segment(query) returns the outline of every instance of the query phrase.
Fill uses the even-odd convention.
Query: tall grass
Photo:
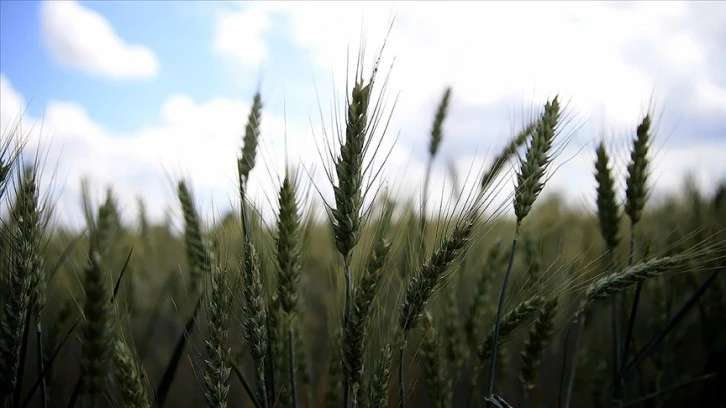
[[[285,163],[278,191],[275,222],[266,223],[249,197],[249,182],[254,182],[264,97],[256,91],[244,128],[237,165],[239,208],[221,222],[208,225],[198,213],[191,180],[177,180],[176,191],[184,229],[178,234],[168,225],[151,225],[142,210],[138,226],[124,225],[111,189],[97,209],[86,196],[87,234],[47,229],[50,209],[42,204],[39,165],[24,167],[22,138],[13,132],[0,145],[0,194],[9,207],[2,215],[2,269],[0,339],[0,406],[158,406],[351,407],[569,406],[707,404],[720,392],[714,379],[724,375],[723,310],[725,233],[723,189],[710,200],[689,189],[689,199],[645,206],[653,184],[648,177],[651,118],[646,115],[636,130],[625,181],[625,204],[618,203],[612,151],[602,142],[595,149],[596,214],[578,212],[543,194],[568,121],[558,96],[545,102],[534,119],[518,130],[478,175],[474,190],[453,193],[452,210],[429,211],[430,178],[446,138],[445,122],[454,121],[455,89],[446,88],[434,113],[419,207],[373,192],[373,180],[380,174],[371,165],[388,130],[383,123],[386,82],[377,82],[379,54],[371,72],[365,74],[361,57],[341,108],[345,117],[336,130],[338,146],[330,151],[329,186],[315,186],[318,191],[333,191],[324,222],[305,215],[315,212],[304,200],[295,164]],[[514,181],[514,194],[498,202],[496,182],[510,176]],[[502,215],[511,206],[514,217]]]

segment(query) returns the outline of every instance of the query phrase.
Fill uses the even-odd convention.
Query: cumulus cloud
[[[217,98],[198,102],[183,93],[168,96],[158,109],[158,119],[129,133],[117,133],[95,121],[82,106],[70,101],[48,101],[42,118],[26,115],[22,117],[22,136],[27,137],[27,152],[41,151],[46,161],[44,183],[58,192],[57,215],[62,222],[74,227],[82,226],[80,180],[87,179],[95,202],[102,199],[106,187],[112,187],[123,208],[123,216],[130,222],[137,213],[136,200],[138,196],[145,200],[149,217],[158,222],[168,215],[178,222],[179,216],[175,187],[180,178],[189,178],[204,217],[208,221],[223,214],[237,204],[236,181],[236,158],[242,143],[244,122],[251,103],[245,99]],[[305,124],[285,123],[284,119],[263,110],[258,162],[249,185],[250,198],[257,203],[267,219],[272,216],[279,181],[287,161],[301,172],[304,180],[310,175],[328,199],[332,190],[322,182],[326,181],[318,151],[324,148],[321,129],[314,130]],[[26,108],[23,96],[16,91],[8,78],[0,73],[0,121],[4,130],[11,129]],[[288,135],[285,141],[278,135]],[[3,137],[11,134],[5,131]]]
[[[159,62],[153,51],[145,46],[126,43],[119,35],[105,17],[75,1],[43,1],[40,7],[40,22],[44,41],[52,56],[63,65],[77,69],[93,75],[118,80],[136,80],[157,77],[159,70]]]
[[[214,50],[222,56],[229,57],[248,67],[255,67],[262,63],[268,56],[267,44],[264,36],[271,24],[269,15],[255,7],[248,7],[239,11],[226,12],[219,15],[216,23],[213,44]]]
[[[726,16],[724,5],[687,2],[647,2],[628,4],[605,2],[448,2],[444,3],[376,2],[315,3],[275,2],[259,4],[259,8],[285,22],[279,27],[299,49],[307,51],[313,65],[326,74],[332,70],[339,91],[344,88],[345,64],[355,56],[346,56],[347,46],[355,53],[363,26],[366,39],[368,68],[395,15],[395,25],[386,45],[384,69],[395,58],[389,91],[400,92],[393,128],[401,131],[400,143],[420,164],[425,163],[428,133],[435,106],[445,86],[452,85],[454,94],[442,152],[445,160],[470,163],[470,151],[495,153],[522,122],[557,92],[566,103],[572,121],[565,133],[574,132],[572,142],[560,158],[559,177],[554,177],[552,186],[566,187],[577,196],[587,193],[592,187],[591,170],[592,143],[605,136],[624,165],[636,125],[648,110],[655,114],[657,130],[655,151],[665,160],[683,155],[679,166],[663,165],[658,180],[664,186],[675,186],[689,168],[698,173],[705,188],[726,176],[725,167],[708,152],[724,153],[725,144],[718,134],[694,146],[692,129],[682,127],[684,123],[722,122],[726,109],[726,61],[719,57],[725,33],[721,22]],[[568,160],[567,153],[585,152],[584,161]],[[701,163],[694,157],[703,147]],[[697,170],[706,166],[710,171]]]
[[[417,196],[423,179],[431,120],[444,87],[452,85],[453,93],[441,151],[431,178],[431,195],[449,194],[448,162],[471,187],[478,181],[478,170],[484,168],[512,134],[539,109],[546,98],[559,91],[569,110],[563,136],[573,136],[552,165],[553,175],[545,192],[564,191],[569,202],[593,208],[594,143],[603,137],[611,149],[617,171],[622,179],[635,127],[655,99],[656,133],[655,160],[652,179],[655,195],[677,189],[688,171],[694,173],[698,184],[707,191],[726,177],[726,140],[718,132],[725,129],[726,61],[717,57],[723,30],[711,14],[726,13],[726,7],[704,10],[704,3],[569,3],[465,2],[429,3],[325,2],[301,5],[295,2],[258,2],[221,14],[211,46],[249,66],[259,65],[274,51],[264,36],[282,33],[309,57],[309,62],[324,81],[334,73],[337,101],[343,101],[346,62],[354,60],[363,24],[365,30],[368,70],[395,14],[396,18],[379,75],[386,75],[395,56],[388,89],[389,101],[401,91],[383,149],[391,152],[381,178],[400,200]],[[177,208],[173,185],[180,175],[189,175],[205,214],[235,202],[235,158],[239,147],[249,100],[218,98],[201,101],[179,94],[169,95],[158,109],[157,120],[126,134],[117,134],[93,120],[81,106],[67,101],[50,101],[46,108],[44,131],[53,137],[53,148],[70,191],[60,201],[69,212],[78,211],[78,179],[91,175],[98,188],[111,184],[130,208],[137,194],[147,199],[151,216],[161,217],[167,206]],[[263,92],[264,106],[260,160],[251,185],[254,199],[270,212],[274,206],[276,184],[286,159],[313,170],[313,181],[328,200],[331,188],[321,168],[318,149],[324,149],[315,95],[283,95],[298,108],[312,112],[312,124],[304,120],[293,123],[271,113],[272,96]],[[10,116],[7,106],[23,106],[23,96],[13,89],[7,78],[2,77],[2,121]],[[500,202],[505,202],[514,184],[511,174],[505,177]],[[320,96],[329,136],[331,121],[326,95]],[[300,67],[304,75],[291,80],[309,82],[308,67]],[[35,135],[37,142],[46,142],[45,136]]]
[[[175,222],[181,221],[174,187],[180,178],[189,176],[204,218],[209,221],[236,206],[236,156],[241,144],[243,122],[240,113],[249,111],[249,101],[223,98],[197,102],[184,94],[169,96],[158,109],[158,118],[155,122],[125,134],[115,133],[93,120],[81,106],[69,101],[49,101],[43,118],[23,117],[23,128],[29,136],[28,151],[40,150],[47,153],[47,169],[53,172],[45,174],[44,183],[57,191],[57,215],[64,224],[79,227],[83,222],[80,203],[80,179],[89,180],[95,202],[101,201],[104,188],[111,186],[121,201],[123,216],[130,222],[137,213],[136,197],[145,199],[149,216],[157,222],[170,215]],[[275,208],[276,191],[286,160],[301,169],[304,181],[309,174],[316,188],[310,191],[318,204],[317,194],[321,193],[326,201],[331,199],[331,187],[321,167],[331,164],[321,162],[318,149],[325,149],[320,123],[312,128],[293,123],[285,123],[283,119],[264,112],[258,165],[253,173],[249,194],[269,220]],[[726,166],[718,153],[726,149],[725,141],[715,139],[710,142],[660,150],[654,176],[660,192],[677,188],[685,171],[694,171],[702,186],[718,182],[717,174],[726,174]],[[417,160],[404,145],[392,145],[392,135],[388,134],[383,145],[383,153],[390,151],[381,179],[399,200],[417,199],[425,169],[424,162]],[[566,191],[570,201],[592,207],[592,151],[569,148],[562,152],[558,165],[562,165],[550,182],[550,191]],[[466,151],[451,157],[451,161],[464,185],[464,192],[477,183],[482,167],[487,165],[494,151]],[[0,119],[4,129],[17,118],[24,107],[23,97],[14,90],[7,77],[0,75],[1,106]],[[450,194],[451,181],[443,170],[432,174],[431,191],[433,195]],[[504,181],[493,205],[507,204],[514,183],[510,174]],[[287,135],[286,142],[279,135]]]
[[[0,94],[2,103],[0,103],[0,131],[3,135],[11,129],[16,122],[25,105],[25,101],[24,99],[13,86],[5,75],[0,74]]]
[[[598,104],[605,106],[608,120],[629,119],[644,97],[648,97],[657,80],[666,90],[681,76],[695,77],[707,74],[710,61],[707,57],[715,44],[706,44],[693,29],[701,23],[690,11],[690,4],[674,2],[646,2],[626,7],[614,7],[609,3],[520,3],[508,2],[422,3],[319,3],[315,7],[287,1],[281,9],[290,24],[289,33],[299,46],[310,51],[314,61],[325,69],[345,63],[346,44],[357,45],[355,39],[363,22],[370,47],[379,44],[394,13],[397,19],[388,46],[388,54],[395,55],[400,88],[409,94],[431,82],[461,84],[459,93],[465,101],[483,103],[525,93],[536,98],[557,91],[576,97],[583,105]],[[713,10],[726,16],[722,6]]]

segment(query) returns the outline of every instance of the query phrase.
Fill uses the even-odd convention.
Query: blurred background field
[[[121,283],[120,295],[129,311],[129,322],[140,358],[152,384],[158,383],[185,322],[193,307],[187,288],[189,277],[183,238],[179,229],[167,224],[154,225],[142,218],[135,223],[119,224],[113,254],[116,277],[133,247],[127,275]],[[650,401],[648,406],[708,406],[722,400],[721,393],[726,368],[725,307],[726,282],[722,273],[696,308],[644,364],[643,386],[646,393],[703,374],[715,376]],[[603,246],[595,215],[563,204],[556,195],[544,198],[524,225],[524,241],[529,251],[520,251],[515,262],[516,287],[521,286],[534,259],[542,274],[559,280],[563,274],[597,274]],[[307,350],[309,377],[302,391],[315,406],[323,406],[331,350],[330,346],[331,311],[340,306],[338,256],[334,249],[330,227],[318,221],[310,225],[303,255],[302,291],[305,326],[303,337]],[[714,196],[704,196],[685,180],[682,192],[648,208],[638,234],[640,256],[647,250],[665,254],[676,253],[704,241],[723,242],[726,223],[726,186],[722,186]],[[63,334],[78,315],[82,294],[79,285],[87,258],[87,245],[82,237],[58,229],[49,241],[45,256],[47,265],[57,260],[70,242],[79,240],[48,286],[49,296],[45,326]],[[482,274],[491,274],[491,284],[485,322],[492,320],[495,294],[505,266],[501,257],[494,268],[487,267],[487,254],[498,241],[503,254],[513,232],[512,220],[500,219],[480,234],[450,283],[455,289],[458,319],[465,319],[473,297],[477,281]],[[644,344],[665,325],[668,319],[708,275],[708,271],[693,271],[651,281],[645,288],[635,333],[635,344]],[[588,331],[575,390],[573,407],[597,406],[592,397],[605,392],[602,363],[608,359],[610,330],[607,318],[601,315]],[[201,406],[204,400],[198,369],[203,333],[197,332],[203,324],[199,322],[191,334],[189,345],[174,380],[166,406]],[[60,353],[49,384],[51,406],[62,406],[68,400],[78,377],[79,343],[73,334]],[[540,380],[537,394],[556,402],[561,364],[562,333],[547,352],[539,372]],[[502,385],[513,395],[518,395],[519,354],[527,330],[522,330],[504,346],[503,355],[510,367],[500,371]],[[222,221],[208,227],[206,234],[219,240],[218,245],[232,253],[241,246],[239,217],[229,213]],[[411,406],[427,406],[426,385],[415,362],[410,377],[412,388]],[[229,406],[244,406],[248,400],[239,382],[233,378]],[[400,276],[387,276],[392,284],[384,290],[391,308],[400,296]],[[395,229],[401,238],[393,241],[398,244],[404,243],[411,215],[403,208]],[[395,259],[404,264],[405,246],[394,245]],[[433,308],[443,314],[444,302],[439,295]],[[27,374],[26,385],[36,377],[31,368]],[[523,406],[516,398],[509,401],[514,407]],[[619,250],[624,256],[628,249],[623,242]],[[240,337],[233,345],[244,347]],[[627,223],[623,221],[623,234],[627,234]],[[396,275],[399,271],[392,268],[387,274]],[[455,400],[454,407],[464,402]]]

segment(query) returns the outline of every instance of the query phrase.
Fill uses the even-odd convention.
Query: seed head
[[[626,196],[625,211],[634,226],[640,219],[645,204],[647,193],[647,188],[648,168],[649,162],[648,153],[650,142],[650,135],[651,119],[649,115],[646,115],[637,129],[631,153],[631,160],[628,166],[628,173],[626,181]]]
[[[560,113],[559,98],[555,97],[552,101],[547,102],[541,118],[536,124],[532,134],[532,138],[517,175],[517,186],[514,201],[514,206],[517,222],[521,223],[528,213],[544,186],[544,174],[551,161],[550,152],[557,129]]]
[[[430,156],[432,157],[436,156],[442,140],[443,129],[443,123],[447,114],[451,92],[451,88],[449,86],[445,91],[438,107],[434,120],[431,135],[429,150]]]
[[[597,184],[597,200],[598,216],[601,233],[608,249],[611,250],[615,249],[619,243],[619,232],[620,216],[615,194],[615,183],[609,167],[609,157],[602,141],[596,150],[595,177]]]
[[[247,123],[245,127],[245,132],[243,140],[243,146],[240,158],[238,158],[238,174],[240,181],[240,187],[244,190],[250,171],[254,168],[256,159],[256,152],[260,130],[262,104],[261,100],[261,96],[258,91],[254,97],[252,106],[249,114]]]

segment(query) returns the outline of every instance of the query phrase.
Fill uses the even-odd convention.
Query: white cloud
[[[75,1],[43,1],[40,7],[40,21],[44,42],[55,59],[65,65],[98,76],[119,80],[129,80],[146,79],[156,77],[159,71],[159,62],[152,50],[145,46],[126,43],[114,29],[107,19],[99,13],[87,8]]]
[[[44,182],[48,186],[52,185],[62,194],[57,201],[58,218],[76,227],[83,223],[80,202],[80,179],[87,178],[97,202],[107,185],[113,187],[124,209],[124,216],[132,217],[136,215],[135,200],[139,195],[147,201],[149,217],[159,222],[170,207],[173,211],[174,219],[178,220],[178,208],[175,188],[178,179],[189,177],[204,216],[208,221],[216,214],[229,208],[230,204],[237,205],[236,180],[236,157],[242,142],[243,129],[250,102],[237,99],[219,98],[198,102],[183,94],[169,96],[159,107],[159,117],[155,122],[125,134],[114,133],[92,119],[81,105],[66,101],[48,101],[43,118],[25,116],[22,121],[24,134],[28,136],[28,153],[39,147],[48,154],[45,168],[54,172],[45,175]],[[251,198],[259,204],[264,216],[269,217],[274,208],[269,206],[269,201],[275,202],[279,178],[284,170],[285,156],[285,142],[278,136],[287,133],[287,156],[293,166],[303,165],[318,184],[326,180],[318,159],[319,129],[314,133],[305,125],[285,124],[283,120],[263,110],[262,129],[257,164],[249,186]],[[8,78],[0,73],[0,121],[4,128],[18,119],[25,108],[22,95],[16,92]],[[332,190],[329,185],[321,187],[327,198]]]
[[[267,45],[264,36],[271,24],[269,16],[265,11],[258,8],[253,5],[250,5],[242,11],[226,12],[221,14],[216,23],[214,41],[213,45],[216,52],[223,56],[230,57],[247,67],[255,67],[262,63],[268,55]]]
[[[2,96],[0,106],[0,133],[4,135],[16,124],[19,117],[19,113],[25,108],[25,101],[23,96],[18,93],[5,75],[0,74],[0,95]]]
[[[241,112],[248,112],[249,102],[241,100],[220,98],[199,102],[181,94],[169,96],[160,107],[157,121],[127,134],[115,134],[94,121],[81,106],[71,102],[51,101],[47,104],[41,134],[39,125],[34,126],[28,147],[33,151],[38,145],[49,154],[47,168],[54,169],[55,188],[62,193],[56,203],[61,221],[81,226],[80,181],[84,177],[90,180],[96,200],[100,200],[103,189],[111,185],[120,199],[125,217],[136,216],[135,200],[139,195],[146,200],[150,217],[158,222],[169,208],[178,223],[179,211],[174,189],[179,177],[189,176],[205,219],[209,221],[213,215],[236,204],[235,159],[240,146],[243,123]],[[290,162],[312,170],[313,181],[327,199],[331,198],[331,188],[321,168],[318,149],[323,147],[319,125],[314,122],[315,130],[292,123],[285,124],[281,118],[263,112],[261,145],[258,150],[258,164],[253,174],[250,194],[268,218],[274,210],[278,183],[285,161],[284,143],[281,137],[287,130],[288,156]],[[718,181],[718,175],[726,175],[726,162],[720,159],[720,152],[726,151],[726,140],[714,140],[708,143],[666,148],[657,152],[658,164],[653,175],[659,191],[676,188],[686,171],[694,171],[698,181],[707,188]],[[549,191],[566,190],[568,200],[577,204],[592,205],[592,148],[577,152],[575,146],[570,146],[558,159],[554,166],[560,166],[550,182]],[[423,162],[415,158],[407,146],[400,144],[392,146],[392,134],[387,134],[383,149],[393,149],[381,178],[399,199],[417,198],[425,169]],[[469,173],[466,186],[471,187],[478,182],[481,168],[489,163],[494,152],[483,147],[452,158],[462,180]],[[0,123],[6,124],[16,119],[23,108],[23,97],[14,90],[7,77],[0,75],[1,106]],[[451,188],[441,159],[431,179],[431,195],[437,197]],[[508,203],[514,180],[507,178],[495,203]],[[31,129],[41,118],[24,117],[24,129]],[[615,156],[627,153],[615,151]]]
[[[585,155],[563,164],[551,184],[584,195],[592,188],[591,142],[600,138],[603,132],[616,132],[609,139],[618,153],[627,149],[637,123],[648,110],[655,110],[658,127],[655,152],[670,160],[682,153],[681,166],[661,166],[663,188],[678,185],[687,169],[709,168],[709,174],[699,170],[706,188],[726,176],[722,162],[708,158],[726,153],[724,142],[718,141],[709,147],[669,140],[670,133],[687,135],[688,129],[677,128],[679,120],[686,117],[693,119],[723,117],[725,111],[726,79],[713,56],[720,53],[720,42],[705,38],[700,31],[719,32],[711,23],[704,29],[703,14],[718,22],[726,18],[726,8],[686,2],[646,2],[626,5],[607,2],[341,2],[266,2],[268,12],[283,21],[279,30],[288,34],[292,42],[307,52],[314,66],[326,73],[333,71],[339,92],[344,86],[346,62],[354,59],[362,24],[367,41],[368,67],[386,32],[393,15],[397,17],[386,49],[387,63],[396,58],[388,91],[401,93],[394,117],[393,130],[401,130],[401,149],[417,158],[416,164],[423,167],[430,123],[441,92],[449,84],[454,93],[442,149],[456,152],[454,156],[440,158],[438,171],[443,172],[443,160],[471,163],[465,152],[475,149],[480,153],[502,146],[514,112],[518,124],[523,112],[538,106],[558,91],[572,114],[571,130],[582,124],[567,151],[571,153],[584,148]],[[487,110],[504,113],[509,105],[510,115],[492,116]],[[701,163],[694,156],[703,147]],[[353,55],[345,56],[349,46]]]
[[[582,115],[602,114],[604,120],[616,126],[629,123],[644,110],[653,92],[657,94],[683,86],[684,80],[704,75],[709,63],[709,52],[697,38],[693,29],[699,22],[689,12],[689,4],[680,2],[650,2],[629,6],[614,7],[611,3],[581,2],[429,2],[421,3],[399,2],[320,2],[316,3],[282,2],[270,4],[268,13],[280,13],[286,25],[282,28],[301,49],[307,50],[314,64],[327,71],[332,68],[342,82],[346,59],[346,46],[356,49],[361,23],[365,24],[369,55],[377,49],[394,13],[397,17],[386,54],[396,58],[391,90],[402,90],[401,109],[414,111],[422,99],[432,99],[447,83],[453,86],[461,103],[483,105],[514,98],[540,102],[555,91],[563,94]],[[688,89],[694,102],[708,97],[692,87]]]
[[[698,108],[713,114],[720,114],[722,118],[724,113],[726,113],[726,87],[720,87],[714,84],[698,79],[700,80],[696,80],[695,87],[700,98],[695,102],[698,103]]]
[[[568,132],[585,123],[552,167],[557,169],[545,191],[565,190],[569,202],[592,206],[594,141],[606,134],[622,179],[630,138],[653,93],[656,97],[656,109],[666,108],[658,130],[654,174],[656,192],[678,188],[686,172],[692,172],[707,191],[726,176],[726,140],[716,138],[692,143],[667,139],[672,132],[684,134],[690,129],[678,129],[678,119],[721,118],[726,111],[726,90],[714,73],[713,45],[690,29],[696,22],[687,3],[668,2],[663,4],[557,3],[546,4],[513,2],[383,3],[328,2],[300,4],[293,2],[260,2],[220,16],[213,45],[217,51],[252,67],[263,63],[275,49],[268,49],[266,34],[283,32],[310,57],[309,62],[326,81],[332,69],[338,90],[343,89],[347,45],[354,60],[363,21],[366,31],[368,63],[379,47],[394,13],[398,12],[380,75],[386,75],[392,57],[396,57],[388,95],[402,91],[385,147],[401,132],[382,177],[400,198],[416,197],[423,179],[430,123],[441,92],[447,84],[454,89],[441,152],[431,179],[431,195],[438,196],[447,182],[446,162],[453,161],[462,178],[472,169],[468,185],[478,182],[477,170],[485,166],[528,112],[539,107],[544,98],[559,90],[575,114]],[[177,208],[173,182],[181,175],[191,175],[198,201],[210,215],[212,199],[216,207],[226,207],[230,200],[235,203],[235,161],[250,101],[222,98],[199,101],[180,93],[168,96],[158,110],[158,120],[127,134],[115,134],[91,119],[82,107],[69,102],[49,101],[46,111],[46,132],[54,135],[53,146],[63,146],[60,168],[71,189],[61,202],[68,212],[78,211],[78,179],[83,175],[93,175],[97,186],[111,184],[130,207],[137,193],[148,199],[150,214],[159,218],[166,206]],[[288,123],[268,112],[279,102],[264,92],[261,157],[250,187],[263,208],[270,209],[266,200],[275,201],[276,177],[281,173],[284,161],[283,134],[287,131],[290,161],[316,167],[314,181],[328,198],[331,189],[321,171],[317,149],[321,138],[315,95],[284,95],[295,107],[312,113],[314,132],[308,122]],[[4,77],[2,83],[3,121],[9,116],[5,105],[21,105],[23,99]],[[284,81],[309,82],[308,67],[302,66],[300,78],[280,78]],[[321,94],[323,115],[329,122],[327,95]],[[501,200],[510,192],[514,181],[506,179]],[[662,94],[671,96],[664,104],[659,98]]]

